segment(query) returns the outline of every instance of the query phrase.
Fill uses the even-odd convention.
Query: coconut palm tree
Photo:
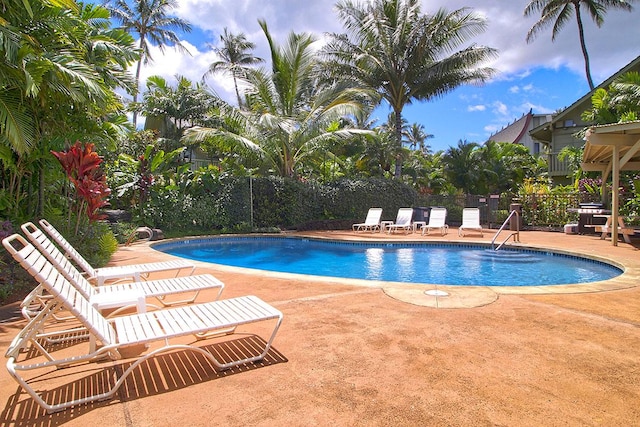
[[[430,101],[447,93],[463,84],[483,82],[493,74],[493,70],[479,65],[496,54],[494,49],[469,43],[470,39],[484,31],[486,26],[484,20],[465,9],[460,9],[449,12],[442,9],[432,15],[421,14],[421,0],[373,0],[369,2],[356,2],[349,0],[341,0],[336,7],[347,33],[343,34],[333,34],[325,49],[328,71],[337,79],[351,79],[363,87],[374,89],[389,105],[396,117],[395,133],[397,147],[402,145],[402,113],[405,106],[414,101]],[[395,177],[401,177],[402,159],[396,158]]]
[[[206,73],[204,74],[203,79],[220,71],[224,71],[230,73],[233,78],[235,90],[237,98],[238,106],[242,109],[242,102],[239,91],[237,80],[248,66],[257,64],[263,62],[263,59],[252,55],[249,51],[255,49],[255,44],[251,42],[247,41],[245,34],[241,33],[237,35],[231,34],[225,26],[223,33],[220,37],[222,47],[214,48],[215,52],[220,56],[221,60],[211,63]]]
[[[176,75],[177,84],[173,87],[167,80],[160,76],[150,76],[147,80],[147,89],[143,95],[142,106],[142,111],[147,118],[146,128],[157,130],[162,149],[169,151],[178,148],[180,140],[186,128],[204,124],[210,110],[214,105],[214,95],[209,92],[203,83],[193,83],[184,76]]]
[[[529,31],[526,38],[527,43],[532,42],[539,32],[552,25],[552,41],[554,41],[561,30],[575,12],[578,29],[581,48],[583,54],[585,65],[585,71],[590,90],[594,90],[594,84],[591,75],[588,51],[587,51],[582,20],[581,7],[584,5],[587,11],[597,26],[600,27],[604,21],[604,15],[608,9],[619,9],[627,11],[632,11],[631,3],[635,0],[530,0],[524,11],[524,16],[529,16],[539,12],[541,16],[539,20],[535,23]]]
[[[259,21],[270,47],[272,68],[270,72],[263,69],[248,69],[241,79],[248,85],[246,110],[242,111],[228,105],[220,110],[224,118],[224,126],[212,128],[193,128],[187,131],[183,140],[187,144],[214,144],[237,155],[247,153],[247,160],[255,160],[256,153],[262,161],[262,172],[270,171],[280,176],[291,177],[297,176],[304,162],[312,161],[317,155],[331,156],[328,147],[330,143],[359,134],[367,134],[371,132],[341,127],[339,124],[344,116],[358,117],[362,114],[364,91],[354,91],[342,81],[317,90],[315,74],[317,62],[315,52],[311,47],[315,40],[312,35],[290,33],[286,44],[280,46],[273,40],[265,21]]]
[[[113,0],[106,4],[113,17],[121,23],[123,30],[137,34],[139,38],[138,45],[141,52],[141,57],[137,65],[135,77],[135,87],[133,95],[133,104],[137,103],[139,90],[141,66],[153,61],[150,51],[150,44],[157,46],[163,54],[166,46],[172,46],[187,54],[188,50],[180,43],[179,37],[173,30],[191,32],[191,24],[181,18],[168,16],[171,10],[175,9],[178,4],[176,0]],[[137,125],[137,111],[133,110],[133,125]]]
[[[417,123],[413,123],[407,130],[405,133],[406,138],[409,143],[411,149],[417,149],[424,155],[430,154],[431,147],[424,142],[428,139],[434,138],[434,134],[427,134],[425,131],[424,125]]]

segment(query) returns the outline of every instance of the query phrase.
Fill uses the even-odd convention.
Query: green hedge
[[[503,194],[499,197],[466,195],[418,195],[413,188],[399,181],[374,178],[362,180],[345,179],[325,184],[275,177],[255,178],[211,175],[206,181],[188,185],[173,185],[166,188],[154,188],[146,207],[142,211],[142,224],[161,229],[167,234],[208,234],[285,229],[341,229],[348,228],[350,224],[363,221],[370,207],[379,207],[383,209],[382,220],[394,220],[399,207],[443,206],[448,209],[447,223],[454,226],[460,223],[464,207],[481,207],[482,222],[495,226],[500,226],[508,214],[510,204],[516,200],[512,194]],[[584,195],[579,193],[532,195],[519,196],[517,202],[522,205],[524,227],[558,227],[576,220],[577,214],[569,209],[578,207]]]
[[[261,229],[277,227],[281,229],[291,229],[315,221],[335,220],[362,221],[370,207],[383,207],[383,219],[394,220],[399,207],[414,207],[417,197],[416,192],[409,186],[400,182],[380,179],[360,180],[344,180],[325,185],[301,182],[296,180],[278,177],[257,178],[239,177],[220,177],[220,184],[207,192],[193,190],[189,192],[178,187],[162,190],[156,190],[143,211],[143,221],[146,225],[169,232],[174,231],[202,233],[230,232],[249,229]]]

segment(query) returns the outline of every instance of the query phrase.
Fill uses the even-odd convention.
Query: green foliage
[[[114,236],[116,238],[117,244],[125,244],[138,227],[134,224],[126,222],[118,222],[114,223],[111,223],[110,226]]]
[[[340,125],[344,117],[361,114],[370,93],[363,89],[355,90],[350,82],[343,80],[321,85],[317,74],[318,56],[312,46],[316,39],[314,35],[290,33],[286,44],[280,45],[274,41],[265,22],[259,21],[270,48],[272,69],[246,69],[238,76],[247,87],[243,111],[222,101],[210,112],[213,116],[211,125],[206,127],[195,127],[185,132],[184,143],[188,145],[204,144],[209,152],[213,151],[227,153],[226,162],[232,157],[233,162],[258,171],[263,175],[273,174],[291,178],[306,176],[309,170],[318,171],[325,160],[334,157],[330,150],[332,144],[369,132]]]
[[[637,120],[640,115],[640,73],[636,72],[629,72],[620,76],[613,81],[608,89],[600,88],[596,89],[591,97],[592,104],[591,109],[582,113],[582,119],[587,122],[595,124],[605,124],[632,121]]]
[[[109,224],[101,221],[84,224],[76,232],[73,227],[70,227],[68,222],[60,218],[48,218],[49,222],[64,236],[91,265],[97,268],[106,265],[117,249],[118,242]]]
[[[370,206],[381,206],[388,215],[394,215],[400,207],[414,206],[418,194],[411,187],[399,181],[379,179],[373,179],[360,181],[342,180],[327,184],[307,183],[288,178],[278,177],[258,178],[205,175],[200,173],[193,175],[186,174],[182,177],[198,175],[197,183],[206,183],[206,192],[201,185],[180,185],[169,187],[155,186],[141,217],[143,224],[155,228],[159,228],[170,234],[178,230],[184,233],[207,234],[222,232],[233,232],[275,228],[284,229],[315,220],[332,219],[358,219],[365,215]]]
[[[0,305],[12,302],[18,298],[25,295],[35,287],[36,283],[32,277],[12,259],[11,255],[6,250],[0,250]],[[14,230],[13,224],[9,220],[0,222],[0,240],[1,240],[13,234]]]
[[[298,181],[282,178],[271,178],[267,179],[253,179],[254,201],[254,226],[259,227],[276,226],[282,228],[289,228],[299,223],[318,218],[322,211],[314,186],[304,184]]]
[[[541,182],[527,181],[520,189],[518,195],[519,201],[522,205],[522,211],[523,223],[534,226],[539,225],[560,227],[565,224],[578,221],[576,212],[569,212],[569,209],[578,207],[581,200],[581,194],[574,191],[573,186],[569,187],[552,187],[547,183]]]
[[[383,211],[383,219],[393,220],[399,208],[416,206],[417,194],[413,188],[399,181],[373,178],[366,180],[341,180],[327,185],[323,190],[323,205],[325,217],[335,219],[349,219],[364,218],[371,207],[381,207]]]
[[[625,176],[624,179],[627,183],[624,194],[628,195],[627,196],[620,209],[621,214],[628,218],[627,222],[630,225],[640,225],[640,175],[632,175],[630,176]]]

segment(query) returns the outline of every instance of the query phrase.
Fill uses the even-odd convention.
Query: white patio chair
[[[281,312],[255,296],[248,296],[171,308],[107,319],[54,267],[20,235],[15,234],[4,239],[2,244],[8,249],[16,241],[26,245],[20,250],[9,250],[17,260],[31,255],[38,259],[39,272],[34,276],[51,296],[51,300],[22,330],[13,340],[6,352],[8,372],[35,401],[49,413],[59,411],[75,405],[112,398],[131,373],[144,361],[157,355],[171,351],[193,351],[204,356],[219,369],[225,369],[262,360],[268,353],[283,318]],[[108,381],[103,385],[109,390],[78,398],[77,393],[91,393],[92,388],[77,388],[74,393],[63,394],[45,390],[37,374],[33,379],[35,387],[21,375],[23,371],[41,371],[50,368],[56,369],[73,365],[98,361],[108,356],[113,359],[121,359],[121,348],[139,346],[160,342],[160,347],[141,354],[120,375],[116,369],[112,383]],[[191,335],[199,339],[205,339],[235,330],[237,326],[264,321],[275,321],[275,325],[263,348],[251,347],[238,352],[242,355],[232,360],[233,353],[218,354],[193,344],[170,343],[170,339]],[[80,351],[81,344],[62,350],[55,347],[49,348],[41,342],[43,326],[48,323],[53,313],[64,308],[75,318],[90,335],[87,351]],[[102,369],[110,369],[111,365],[102,365]],[[57,402],[46,402],[47,397]],[[218,360],[223,356],[227,361]],[[247,357],[247,353],[255,354]]]
[[[399,208],[396,219],[394,223],[386,226],[387,230],[389,234],[396,230],[405,230],[407,233],[412,230],[413,226],[412,222],[413,212],[413,208]]]
[[[132,282],[96,287],[91,284],[80,272],[58,249],[45,234],[32,223],[28,222],[20,227],[34,246],[30,246],[20,235],[14,239],[21,248],[18,254],[14,258],[32,275],[39,274],[40,262],[37,251],[43,255],[77,290],[99,310],[110,308],[125,308],[135,303],[139,311],[146,311],[146,297],[153,297],[164,307],[181,304],[193,303],[201,291],[211,289],[219,289],[215,299],[219,298],[224,288],[224,283],[209,274],[188,276],[150,281]],[[22,304],[22,312],[26,319],[30,318],[47,302],[48,296],[36,291],[29,294]],[[169,300],[166,296],[189,293],[189,297]],[[6,248],[13,255],[13,245]]]
[[[483,235],[483,230],[480,224],[480,208],[463,208],[462,223],[458,230],[458,236],[464,236],[465,231],[475,231],[479,232],[482,237]]]
[[[445,235],[448,231],[448,225],[446,224],[447,208],[432,207],[430,211],[428,224],[422,228],[422,235],[429,234],[431,229],[440,230],[441,235]]]
[[[380,224],[382,213],[382,208],[370,208],[364,223],[354,224],[352,226],[353,231],[364,231],[368,230],[375,231],[380,229]]]

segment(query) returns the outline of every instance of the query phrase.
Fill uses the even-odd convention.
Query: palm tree
[[[221,57],[221,60],[212,63],[206,73],[204,74],[203,79],[219,71],[225,71],[232,74],[238,105],[242,109],[242,101],[239,92],[237,80],[242,74],[247,66],[254,65],[264,61],[262,58],[256,57],[247,52],[255,48],[255,44],[246,40],[246,36],[242,33],[235,35],[229,32],[227,28],[224,28],[223,34],[219,37],[223,47],[215,48],[215,52]]]
[[[478,164],[477,160],[479,147],[478,143],[459,140],[457,147],[450,147],[444,154],[442,158],[444,165],[444,173],[448,180],[457,188],[468,194],[473,194],[478,180]]]
[[[552,25],[552,41],[554,41],[560,31],[568,21],[573,13],[575,13],[581,47],[584,58],[586,75],[590,90],[595,89],[591,75],[589,60],[584,34],[584,30],[581,13],[581,6],[584,5],[595,24],[599,27],[603,24],[605,12],[609,9],[621,9],[627,11],[632,11],[631,3],[635,0],[530,0],[524,11],[524,16],[528,16],[540,12],[541,17],[533,26],[529,31],[526,38],[527,43],[530,43],[540,31]]]
[[[536,160],[524,145],[502,142],[489,141],[477,150],[476,165],[478,175],[478,179],[476,183],[476,194],[499,194],[516,188],[523,183],[525,178],[535,177]]]
[[[592,97],[592,106],[591,115],[587,112],[583,113],[583,119],[599,124],[631,121],[640,119],[640,73],[636,72],[627,72],[614,80],[609,86],[608,90],[602,89],[598,89]]]
[[[147,129],[153,128],[159,131],[159,136],[164,144],[163,149],[168,150],[176,149],[185,130],[190,127],[204,124],[207,115],[214,104],[214,97],[206,88],[202,82],[194,84],[184,76],[176,75],[177,85],[173,88],[162,76],[150,76],[147,81],[147,89],[143,96],[142,109],[147,118]]]
[[[186,132],[183,141],[188,144],[200,143],[213,144],[236,154],[246,154],[246,161],[255,160],[257,154],[262,162],[263,170],[285,177],[297,176],[304,162],[311,162],[321,155],[333,157],[328,148],[330,143],[370,132],[341,127],[339,124],[344,116],[361,117],[363,91],[350,91],[343,81],[316,91],[316,56],[311,47],[315,40],[312,35],[290,33],[287,43],[281,47],[274,41],[264,21],[259,21],[270,47],[272,69],[270,73],[262,69],[249,69],[241,79],[248,85],[246,110],[242,111],[228,105],[220,110],[225,122],[223,126],[212,128],[192,128]]]
[[[483,82],[493,74],[493,70],[478,65],[497,54],[494,49],[467,43],[469,39],[485,30],[485,20],[463,8],[450,12],[441,9],[433,15],[422,15],[420,8],[421,0],[375,0],[361,3],[348,0],[342,0],[337,5],[338,14],[347,30],[347,34],[333,34],[326,48],[328,70],[337,79],[352,79],[363,87],[375,90],[390,106],[396,118],[395,132],[396,146],[402,146],[402,109],[414,100],[428,101],[441,96],[463,84]],[[395,177],[401,177],[402,159],[396,158]]]
[[[150,43],[159,47],[160,51],[164,53],[165,46],[173,46],[186,53],[190,52],[181,44],[178,36],[173,30],[191,32],[191,24],[179,17],[171,17],[167,14],[179,5],[176,0],[113,0],[113,4],[108,3],[107,6],[114,18],[118,20],[126,31],[136,33],[139,37],[138,45],[141,52],[141,57],[137,65],[135,77],[135,86],[133,96],[133,104],[137,103],[139,88],[140,73],[142,64],[147,64],[153,60],[150,51]],[[133,117],[133,125],[137,125],[137,112],[134,108]]]
[[[424,155],[430,154],[430,146],[425,144],[426,139],[434,138],[434,135],[425,133],[424,125],[417,123],[413,123],[408,129],[405,133],[405,135],[410,145],[410,149],[414,149],[418,148],[420,152]]]

